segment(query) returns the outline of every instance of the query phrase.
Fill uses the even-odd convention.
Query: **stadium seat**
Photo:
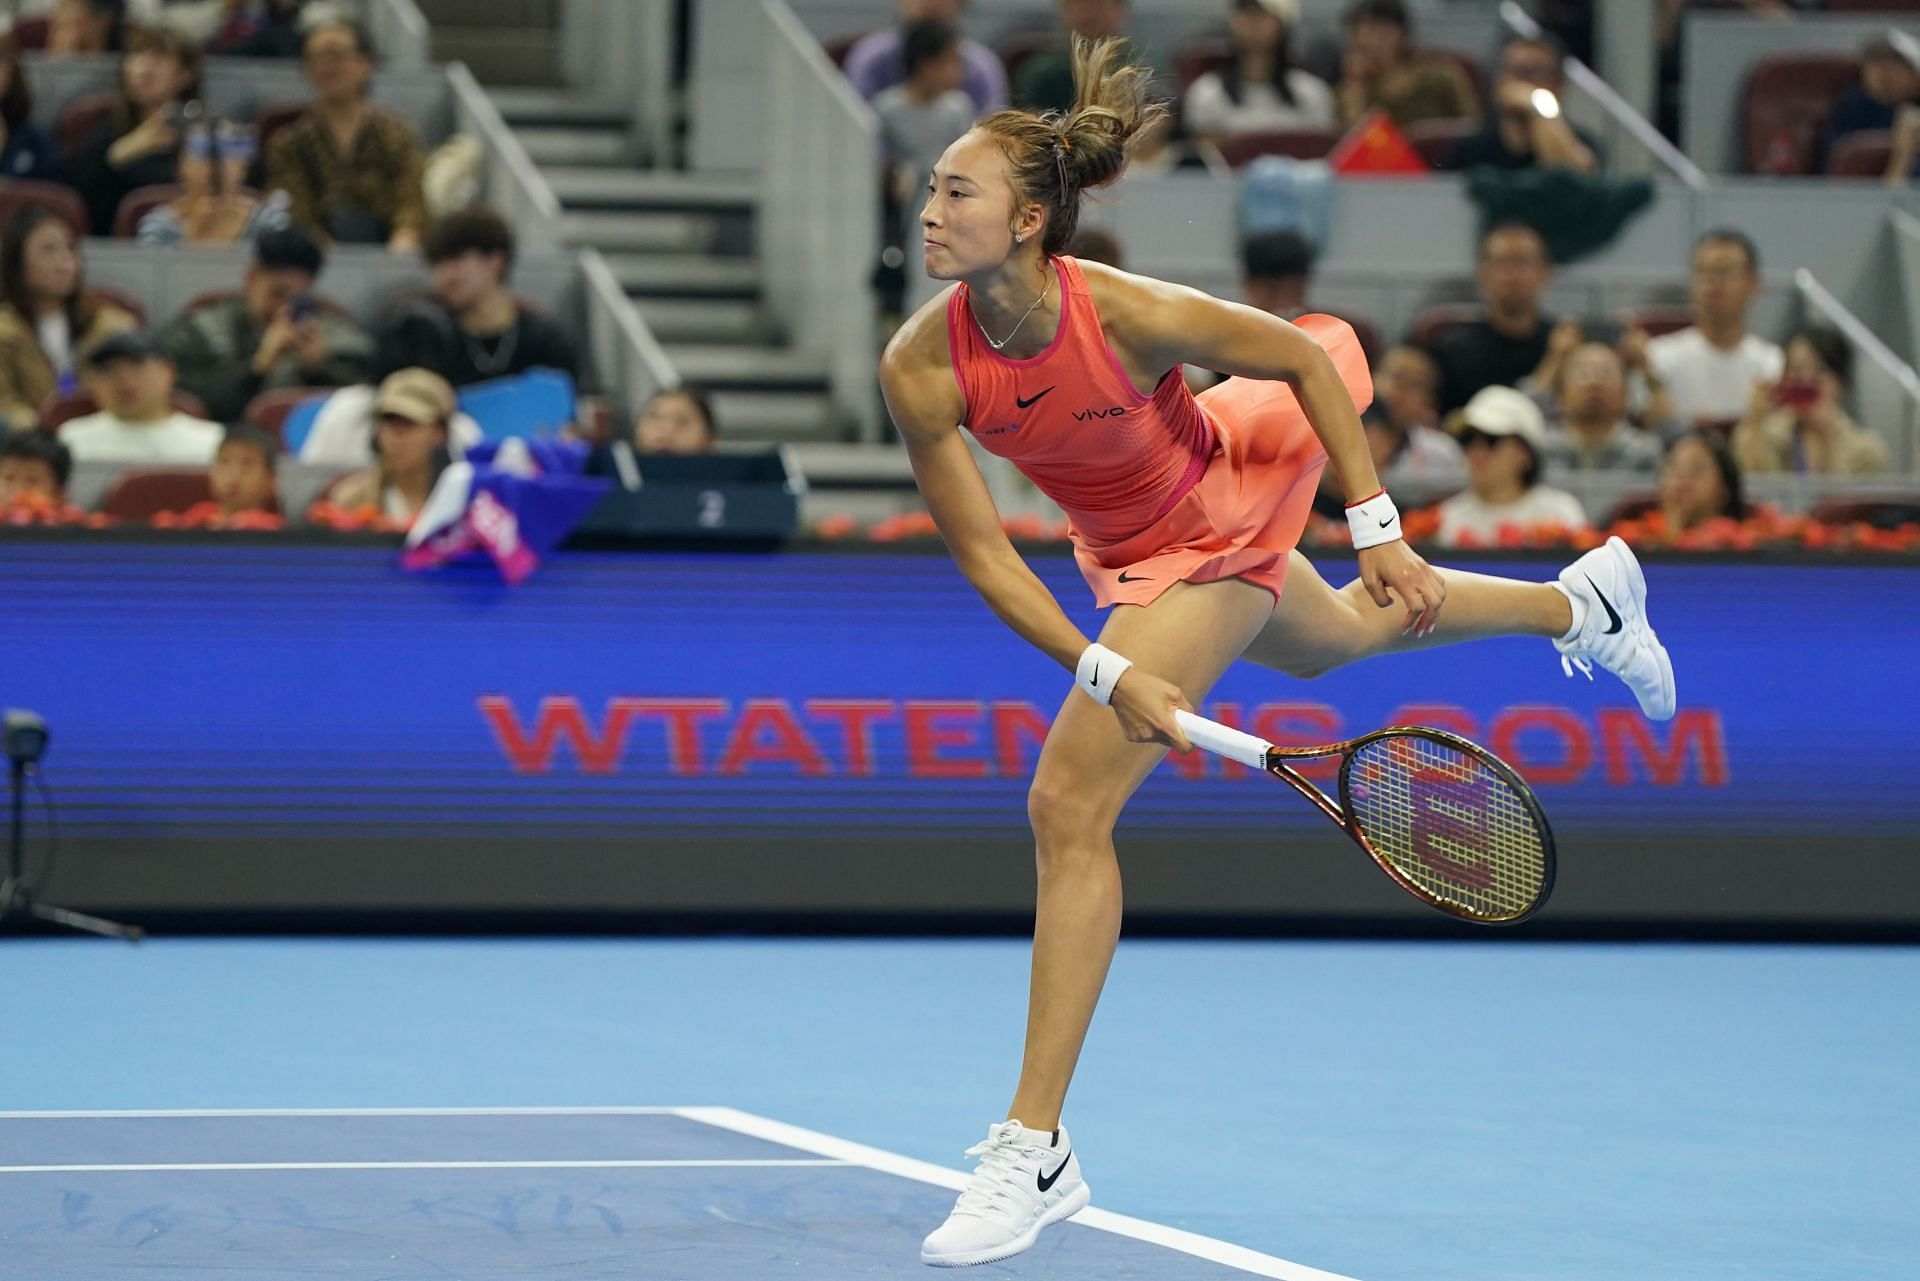
[[[1480,121],[1470,118],[1420,120],[1407,126],[1402,130],[1411,146],[1434,168],[1439,168],[1459,141],[1477,134],[1482,127]]]
[[[270,144],[276,134],[296,121],[308,108],[310,104],[305,102],[281,102],[267,104],[261,107],[255,115],[255,129],[260,158],[264,159]]]
[[[98,401],[87,391],[76,391],[68,393],[54,392],[41,406],[39,416],[41,429],[55,431],[71,420],[97,412],[100,408]],[[174,410],[205,420],[210,417],[205,405],[198,397],[187,391],[176,389],[169,403]]]
[[[1449,330],[1455,327],[1484,319],[1486,310],[1478,303],[1451,303],[1432,306],[1420,312],[1409,327],[1407,341],[1411,345],[1429,349]]]
[[[20,51],[41,51],[47,47],[50,33],[50,16],[44,13],[20,16],[14,19],[9,33]]]
[[[196,505],[212,499],[207,469],[156,468],[126,471],[115,478],[101,498],[98,508],[102,513],[124,521],[146,521],[163,512],[183,512]]]
[[[1238,169],[1259,156],[1275,155],[1301,159],[1324,159],[1340,139],[1343,131],[1336,127],[1307,127],[1296,129],[1246,132],[1230,134],[1219,140],[1218,148],[1222,157],[1231,167]]]
[[[243,421],[273,436],[276,442],[282,442],[284,424],[291,411],[298,405],[310,399],[329,396],[339,389],[331,387],[291,387],[270,390],[259,393],[247,404],[243,412]]]
[[[1878,179],[1884,175],[1892,153],[1891,132],[1886,130],[1869,130],[1850,133],[1839,139],[1827,157],[1827,174],[1834,176]]]
[[[27,179],[0,179],[0,224],[10,218],[22,207],[35,205],[47,208],[71,226],[77,236],[84,237],[88,231],[88,219],[85,203],[76,191],[61,184]]]
[[[1835,100],[1858,77],[1858,61],[1852,54],[1792,52],[1767,56],[1755,62],[1748,74],[1742,96],[1746,168],[1749,172],[1776,175],[1802,175],[1814,173],[1816,159]]]
[[[1645,331],[1649,337],[1658,337],[1687,328],[1693,324],[1693,312],[1691,306],[1686,304],[1649,304],[1628,309],[1627,319]]]
[[[1648,515],[1659,507],[1659,498],[1657,492],[1649,490],[1626,493],[1617,501],[1597,527],[1603,531],[1622,521],[1636,519]]]
[[[117,105],[117,96],[112,93],[95,93],[76,98],[62,110],[56,121],[55,132],[63,153],[70,157],[81,151],[100,124],[113,113]]]
[[[140,221],[146,214],[178,197],[184,189],[176,184],[158,184],[135,189],[123,198],[116,211],[113,233],[116,238],[131,239],[136,235]],[[254,188],[242,188],[243,193],[261,199],[261,193]]]
[[[1868,493],[1857,493],[1831,496],[1815,502],[1808,513],[1813,520],[1825,523],[1844,524],[1863,522],[1879,529],[1894,529],[1906,524],[1920,523],[1920,490],[1899,490]]]
[[[1920,13],[1920,0],[1826,0],[1825,8],[1828,13]]]
[[[1233,64],[1234,52],[1231,43],[1224,39],[1214,38],[1194,41],[1182,47],[1175,55],[1175,69],[1179,95],[1183,97],[1195,80],[1208,71],[1224,72]]]
[[[106,301],[118,306],[132,315],[139,324],[146,325],[147,313],[144,301],[131,293],[113,286],[89,282],[86,286],[87,291]]]

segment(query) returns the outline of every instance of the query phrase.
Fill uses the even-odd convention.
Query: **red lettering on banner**
[[[1322,704],[1270,703],[1259,706],[1254,717],[1254,733],[1278,746],[1316,746],[1337,743],[1343,738],[1339,713],[1334,708]],[[1305,777],[1326,780],[1336,778],[1340,758],[1331,756],[1287,762],[1290,766]]]
[[[1208,705],[1207,714],[1214,720],[1230,728],[1244,731],[1245,725],[1242,706],[1237,703],[1216,703]],[[1229,780],[1243,779],[1249,776],[1249,769],[1237,761],[1221,756],[1218,763],[1221,778]]]
[[[670,771],[677,776],[698,776],[706,771],[701,751],[699,720],[726,715],[729,708],[727,701],[719,699],[665,698],[620,698],[613,700],[612,708],[626,710],[633,716],[659,716],[665,718]]]
[[[1505,709],[1494,718],[1488,745],[1493,753],[1508,762],[1531,783],[1538,785],[1569,784],[1580,781],[1591,767],[1594,751],[1592,736],[1587,724],[1566,708],[1531,706]],[[1530,755],[1523,749],[1522,735],[1557,735],[1560,741],[1558,752],[1543,757]]]
[[[838,722],[843,742],[845,774],[869,778],[875,774],[872,726],[878,721],[894,719],[897,706],[890,700],[808,700],[804,706],[808,715]]]
[[[724,775],[744,774],[752,764],[778,764],[792,766],[802,775],[821,776],[831,772],[825,756],[796,719],[791,705],[785,699],[754,699],[745,705],[714,772]]]
[[[541,700],[531,736],[526,733],[508,699],[502,696],[480,696],[478,707],[516,773],[550,773],[560,740],[569,743],[583,773],[612,774],[626,739],[632,712],[616,703],[609,707],[604,728],[596,734],[589,726],[577,699],[570,697],[548,697]]]
[[[1689,759],[1694,762],[1699,783],[1704,786],[1726,786],[1729,774],[1721,721],[1717,709],[1683,709],[1672,719],[1664,747],[1656,741],[1657,728],[1635,711],[1621,708],[1602,708],[1599,715],[1607,782],[1624,787],[1634,781],[1633,759],[1644,765],[1650,782],[1658,786],[1677,786],[1685,780]]]
[[[918,778],[980,778],[989,776],[990,766],[985,759],[956,759],[939,755],[942,748],[979,748],[978,736],[984,708],[978,701],[957,701],[907,700],[904,710],[909,774]],[[966,726],[940,726],[939,719],[969,716],[973,722]]]
[[[1023,777],[1031,772],[1026,747],[1031,746],[1036,757],[1051,728],[1051,721],[1030,702],[996,701],[991,706],[991,724],[998,773],[1004,777]]]

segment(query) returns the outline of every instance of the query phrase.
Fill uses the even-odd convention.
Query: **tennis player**
[[[1400,515],[1379,482],[1358,416],[1373,394],[1364,355],[1351,327],[1325,315],[1287,321],[1195,291],[1061,255],[1075,230],[1082,193],[1121,175],[1128,140],[1162,113],[1146,101],[1147,72],[1121,63],[1119,41],[1076,42],[1076,106],[1064,115],[1005,110],[984,117],[936,163],[922,216],[926,271],[956,284],[918,310],[886,347],[879,375],[925,500],[962,573],[1013,630],[1076,675],[1037,762],[1028,808],[1037,846],[1038,895],[1024,1061],[1009,1112],[968,1155],[981,1159],[949,1219],[923,1242],[923,1263],[957,1267],[1003,1259],[1029,1248],[1041,1230],[1089,1204],[1089,1190],[1059,1116],[1117,940],[1123,899],[1111,831],[1124,804],[1169,748],[1190,750],[1172,715],[1199,702],[1237,657],[1306,678],[1370,655],[1489,636],[1532,635],[1553,640],[1567,671],[1599,665],[1625,680],[1650,718],[1674,715],[1671,663],[1645,617],[1645,582],[1631,551],[1614,539],[1544,584],[1432,568],[1401,539]],[[1067,512],[1077,561],[1100,606],[1116,607],[1091,644],[1009,544],[961,430],[1012,462]],[[1330,464],[1345,495],[1360,577],[1335,591],[1296,549],[1323,466]],[[1185,386],[1184,363],[1232,376],[1196,399]]]

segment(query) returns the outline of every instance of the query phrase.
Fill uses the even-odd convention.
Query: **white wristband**
[[[1122,673],[1134,664],[1102,645],[1095,643],[1089,645],[1079,658],[1076,671],[1076,684],[1102,706],[1109,705],[1114,685]]]
[[[1401,539],[1402,532],[1399,514],[1392,500],[1384,490],[1361,502],[1348,505],[1345,509],[1354,549],[1359,550]]]

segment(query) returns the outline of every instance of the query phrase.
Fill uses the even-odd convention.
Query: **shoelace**
[[[1030,1183],[1029,1173],[1022,1165],[1022,1152],[1029,1150],[1013,1141],[1016,1131],[1003,1125],[991,1132],[988,1139],[967,1149],[963,1155],[981,1158],[981,1163],[956,1204],[955,1211],[984,1216],[999,1208],[1014,1209],[1026,1201]]]
[[[1563,674],[1570,679],[1576,668],[1583,673],[1590,682],[1593,680],[1593,665],[1590,660],[1583,657],[1577,658],[1567,655],[1562,655]]]

